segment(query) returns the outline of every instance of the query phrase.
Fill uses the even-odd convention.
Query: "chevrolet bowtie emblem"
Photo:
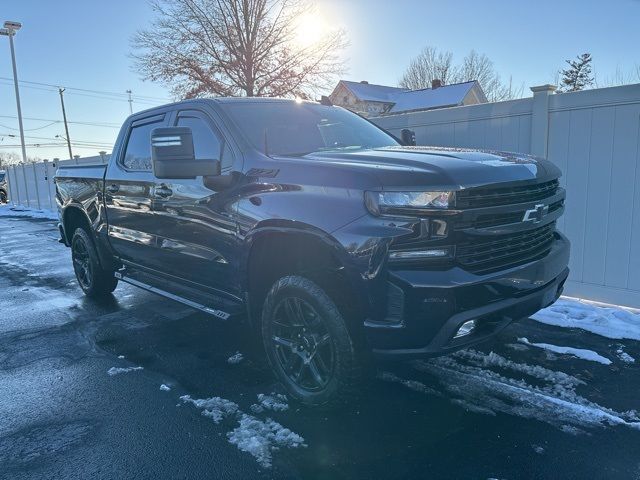
[[[550,206],[542,204],[538,204],[532,209],[526,210],[524,216],[522,220],[524,222],[528,222],[539,223],[544,217],[548,212]]]

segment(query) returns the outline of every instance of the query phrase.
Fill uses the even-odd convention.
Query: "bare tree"
[[[594,70],[594,81],[596,88],[609,87],[640,83],[640,64],[636,64],[632,70],[627,71],[618,66],[613,75],[600,78],[600,77]]]
[[[433,47],[427,45],[419,55],[412,60],[399,83],[401,87],[412,89],[430,88],[432,79],[440,79],[444,85],[448,84],[465,82],[475,80],[479,82],[489,101],[499,101],[522,97],[523,87],[514,87],[510,78],[509,84],[503,83],[492,62],[488,57],[473,50],[465,57],[460,65],[454,65],[452,53],[447,51],[440,52]]]
[[[433,46],[427,46],[415,57],[411,61],[403,75],[399,83],[401,87],[413,90],[431,87],[432,80],[439,79],[445,84],[454,83],[457,76],[457,68],[453,66],[453,56],[451,52],[438,52]]]
[[[18,153],[9,151],[10,152],[0,152],[0,170],[4,169],[9,165],[16,164],[20,163],[22,157]]]
[[[296,40],[297,18],[313,10],[313,6],[306,0],[153,0],[151,4],[157,16],[148,29],[139,31],[132,40],[134,67],[144,79],[161,82],[171,88],[176,97],[189,98],[211,95],[224,96],[296,96],[308,98],[331,86],[335,78],[345,67],[340,55],[347,43],[344,31],[336,30],[327,33],[318,41],[305,45]]]
[[[458,71],[456,82],[465,82],[475,80],[479,82],[489,101],[494,102],[507,100],[520,97],[522,96],[522,88],[516,89],[513,87],[511,79],[508,84],[503,83],[499,75],[495,70],[493,62],[484,54],[480,54],[474,50],[470,50],[472,51],[464,58],[461,66]]]

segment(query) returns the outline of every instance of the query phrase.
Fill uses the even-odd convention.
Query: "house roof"
[[[415,110],[423,110],[461,105],[468,94],[473,88],[477,88],[476,92],[481,101],[487,101],[477,80],[456,84],[444,85],[435,89],[430,88],[415,90],[358,82],[340,80],[342,84],[347,88],[361,101],[378,102],[393,104],[387,113],[396,113]]]
[[[423,110],[442,107],[461,105],[469,92],[474,86],[479,85],[477,81],[472,81],[464,83],[445,85],[435,89],[427,89],[399,92],[393,95],[391,100],[395,103],[388,113],[395,113],[414,110]]]
[[[383,102],[388,103],[394,100],[390,100],[390,96],[397,93],[410,91],[408,89],[365,83],[341,80],[341,81],[358,99],[366,101]]]

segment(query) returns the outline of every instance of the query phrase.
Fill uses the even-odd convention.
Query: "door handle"
[[[157,197],[166,198],[170,197],[173,193],[172,189],[166,186],[162,186],[158,187],[155,187],[154,191],[154,195]]]
[[[114,194],[118,192],[119,190],[119,185],[115,184],[111,184],[106,187],[107,192]]]

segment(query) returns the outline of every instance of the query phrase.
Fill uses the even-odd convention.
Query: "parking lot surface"
[[[605,479],[640,479],[640,345],[632,330],[613,337],[526,319],[513,324],[488,344],[443,358],[378,366],[376,377],[355,402],[338,410],[304,409],[282,395],[263,358],[240,325],[226,323],[121,283],[111,298],[101,302],[85,298],[74,280],[69,250],[57,242],[55,221],[1,216],[0,221],[0,479],[261,478],[361,479],[447,478],[452,479]],[[570,315],[577,322],[599,313],[595,306],[582,311],[569,302],[552,309],[547,317]],[[608,311],[608,321],[634,322],[636,313]]]

